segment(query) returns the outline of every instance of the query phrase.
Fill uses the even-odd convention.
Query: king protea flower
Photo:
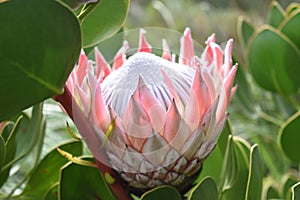
[[[181,39],[181,45],[179,58],[171,54],[167,42],[163,39],[162,48],[162,56],[158,56],[151,53],[151,47],[146,40],[144,29],[140,33],[138,52],[126,59],[126,50],[130,47],[126,41],[115,57],[112,67],[106,61],[99,50],[95,47],[95,62],[89,60],[82,50],[78,64],[71,74],[66,84],[66,89],[71,93],[73,100],[73,109],[71,114],[82,136],[96,159],[108,165],[119,173],[121,178],[134,188],[146,189],[166,184],[177,187],[188,184],[191,178],[199,171],[204,160],[214,148],[224,125],[227,115],[225,111],[236,88],[232,86],[237,67],[232,65],[231,53],[233,40],[228,40],[224,52],[215,41],[215,34],[208,38],[204,51],[200,57],[195,56],[192,38],[190,29],[187,27]]]

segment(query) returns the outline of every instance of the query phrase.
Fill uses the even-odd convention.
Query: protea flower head
[[[151,47],[146,40],[144,29],[140,33],[138,52],[126,59],[126,50],[130,47],[125,40],[123,47],[118,51],[111,67],[96,47],[95,52],[95,62],[88,59],[82,51],[78,64],[71,74],[65,87],[72,93],[74,104],[80,109],[72,113],[75,124],[79,127],[89,127],[87,128],[78,128],[95,158],[116,170],[120,175],[131,187],[143,189],[151,188],[165,184],[172,185],[178,187],[190,182],[190,178],[200,170],[203,160],[208,156],[215,146],[227,116],[225,111],[236,88],[232,86],[237,66],[232,64],[231,54],[232,46],[232,40],[228,40],[224,52],[215,41],[215,34],[208,38],[205,49],[200,57],[195,56],[190,28],[187,28],[182,36],[179,58],[171,54],[167,42],[163,40],[162,55],[158,56],[151,53]]]

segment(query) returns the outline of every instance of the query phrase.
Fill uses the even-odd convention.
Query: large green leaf
[[[20,198],[25,199],[35,200],[39,200],[43,198],[46,194],[49,195],[49,189],[53,187],[52,185],[59,181],[59,176],[61,167],[69,161],[64,157],[55,149],[54,149],[46,155],[34,171],[29,180]],[[82,153],[82,143],[79,141],[73,141],[59,146],[59,148],[70,153],[75,156],[80,156]]]
[[[61,93],[65,82],[79,55],[81,47],[81,35],[80,26],[77,19],[71,11],[56,1],[50,0],[11,0],[0,3],[0,25],[1,29],[0,34],[0,100],[0,121],[4,120],[26,108],[43,100],[54,95]]]
[[[93,11],[84,18],[82,23],[83,41],[83,47],[87,47],[94,46],[103,40],[111,36],[117,32],[123,25],[127,15],[129,6],[129,0],[101,0],[100,3],[91,3],[90,6],[94,6]]]
[[[277,28],[284,19],[285,17],[285,13],[283,9],[277,1],[273,1],[270,6],[270,8],[268,14],[268,18],[267,20],[269,25],[273,26],[273,27]]]
[[[299,36],[300,28],[300,9],[298,9],[298,10],[294,12],[285,19],[280,26],[281,32],[287,36],[298,48],[299,50],[300,48],[300,34]]]
[[[247,186],[246,194],[245,199],[252,200],[261,199],[262,195],[262,189],[263,169],[263,165],[262,160],[260,155],[259,150],[257,145],[253,145],[251,148],[250,153],[250,157],[249,170]]]
[[[216,184],[214,180],[210,177],[207,177],[201,181],[192,191],[189,196],[188,200],[200,200],[198,199],[205,200],[218,200],[218,192]]]
[[[266,89],[280,94],[285,96],[296,93],[299,89],[300,83],[299,75],[300,73],[300,69],[299,65],[300,61],[300,52],[298,48],[284,35],[277,30],[270,26],[266,25],[261,28],[252,38],[252,41],[249,42],[247,57],[249,64],[250,71],[252,75],[258,84],[262,87]]]
[[[59,193],[60,199],[85,200],[93,200],[97,199],[108,200],[114,200],[116,199],[114,195],[109,188],[98,168],[84,166],[72,163],[69,163],[63,167],[61,171],[60,182]]]
[[[300,153],[300,144],[299,146],[300,136],[299,132],[300,128],[300,111],[296,113],[287,120],[282,126],[279,132],[279,142],[283,151],[287,155],[290,160],[297,164],[299,164],[300,158],[299,151]]]
[[[163,186],[157,187],[147,192],[142,195],[141,200],[151,200],[164,199],[181,200],[182,200],[181,196],[178,190],[175,188],[174,187],[165,185],[166,186]]]

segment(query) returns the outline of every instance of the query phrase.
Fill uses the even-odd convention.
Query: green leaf
[[[280,143],[282,149],[289,159],[296,164],[299,164],[300,158],[300,156],[298,152],[300,151],[300,144],[299,146],[300,136],[299,132],[300,128],[300,111],[296,113],[287,120],[282,126],[279,131],[279,145]]]
[[[273,1],[270,5],[270,6],[267,18],[268,24],[274,27],[275,28],[277,28],[284,19],[285,17],[285,13],[283,9],[277,1]]]
[[[56,1],[50,0],[28,0],[24,1],[20,0],[11,0],[0,3],[0,25],[1,29],[0,36],[0,97],[1,101],[0,106],[0,122],[28,107],[54,95],[61,93],[65,82],[78,58],[81,47],[81,33],[80,26],[77,19],[71,11]],[[13,26],[11,24],[19,24]]]
[[[232,187],[235,183],[237,179],[238,165],[236,154],[234,147],[233,140],[233,136],[231,135],[229,135],[226,149],[224,157],[224,160],[221,174],[220,187],[221,185],[220,189],[225,190],[226,190]]]
[[[99,199],[108,200],[112,200],[116,199],[115,197],[109,188],[98,168],[84,166],[76,164],[70,162],[63,167],[61,171],[59,193],[61,199],[83,200],[81,199],[90,200]],[[89,158],[88,160],[93,160]]]
[[[249,173],[248,178],[246,194],[245,199],[252,200],[261,199],[262,195],[262,189],[263,169],[263,165],[262,160],[260,155],[259,150],[257,145],[254,145],[251,147],[250,154]]]
[[[197,185],[192,191],[189,196],[188,200],[197,200],[201,199],[202,200],[218,200],[218,192],[216,184],[214,180],[210,177],[207,177],[204,179],[199,183]]]
[[[56,184],[52,185],[46,193],[43,199],[44,200],[58,200],[58,193],[59,183],[54,183]]]
[[[128,12],[129,4],[129,0],[101,0],[99,4],[98,2],[91,13],[83,19],[82,25],[83,39],[83,48],[94,46],[103,40],[111,36],[117,32],[123,25],[125,21]]]
[[[22,194],[21,195],[22,199],[39,200],[43,198],[46,194],[51,186],[59,181],[59,175],[61,167],[69,161],[64,157],[55,149],[54,149],[46,155],[34,171],[29,180]],[[76,156],[82,155],[82,142],[78,141],[73,141],[59,146],[59,148],[69,152]]]
[[[241,17],[238,19],[237,32],[240,40],[243,45],[243,46],[247,46],[248,42],[250,38],[254,32],[255,30],[253,26],[246,20],[242,17]]]
[[[178,190],[175,188],[174,187],[165,185],[166,186],[163,186],[157,187],[149,191],[148,191],[142,195],[141,200],[151,200],[164,199],[181,200],[182,200],[181,196]]]
[[[221,200],[243,199],[245,198],[247,181],[248,177],[249,169],[249,163],[250,147],[248,143],[244,140],[243,139],[238,137],[234,137],[233,143],[234,145],[234,149],[236,154],[237,162],[238,170],[237,168],[236,175],[237,179],[235,182],[232,186],[232,187],[225,189],[227,190],[220,191],[221,195]]]
[[[0,173],[1,175],[1,170],[3,165],[4,165],[6,154],[5,142],[2,136],[0,134]]]
[[[257,113],[256,110],[257,104],[253,96],[254,96],[251,90],[249,82],[247,80],[246,76],[246,72],[244,68],[240,64],[240,62],[236,62],[239,63],[239,66],[236,73],[235,80],[235,84],[239,85],[238,86],[238,90],[237,90],[235,95],[234,98],[237,99],[243,113],[248,116],[252,118],[256,118]]]
[[[300,200],[300,182],[296,183],[296,184],[292,186],[292,200]]]
[[[280,199],[280,197],[277,190],[272,186],[270,185],[266,190],[265,199]]]
[[[14,161],[13,161],[15,157],[17,148],[17,144],[16,137],[18,130],[19,130],[22,119],[22,115],[21,117],[19,117],[10,133],[7,136],[7,138],[5,142],[6,156],[5,154],[4,164],[0,172],[0,187],[4,184],[7,179],[9,175],[10,170]]]
[[[292,189],[293,185],[297,184],[298,181],[296,176],[294,175],[296,174],[288,173],[290,174],[286,174],[282,179],[282,184],[280,189],[281,189],[282,198],[286,199],[289,200],[287,199],[292,199]]]
[[[285,19],[280,26],[280,28],[281,32],[287,36],[298,48],[299,50],[300,48],[300,37],[298,33],[299,33],[300,29],[300,9],[298,9],[298,10],[294,12]]]
[[[300,54],[299,50],[287,37],[277,30],[270,26],[266,25],[257,31],[251,41],[249,41],[249,46],[247,56],[250,71],[252,75],[258,84],[263,88],[270,91],[279,93],[284,96],[296,93],[298,90],[300,85],[300,81],[299,77],[300,71],[299,65],[300,61]]]

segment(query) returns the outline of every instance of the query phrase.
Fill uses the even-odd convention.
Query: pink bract
[[[99,50],[95,48],[95,62],[88,59],[82,50],[78,64],[71,74],[66,84],[67,89],[72,93],[73,102],[79,109],[72,111],[73,119],[86,143],[97,160],[115,169],[130,186],[138,188],[150,188],[165,184],[176,186],[183,184],[199,170],[203,161],[213,149],[223,128],[227,116],[225,111],[236,88],[232,86],[237,66],[232,64],[231,53],[233,39],[228,40],[224,52],[215,41],[215,34],[208,38],[204,51],[200,57],[195,56],[192,38],[190,29],[188,27],[181,38],[181,45],[179,58],[171,54],[167,42],[163,40],[161,57],[151,53],[151,47],[146,40],[144,29],[140,33],[138,52],[134,54],[127,59],[125,54],[130,45],[125,41],[122,48],[117,52],[112,68],[107,62]],[[106,159],[102,159],[104,151]]]

